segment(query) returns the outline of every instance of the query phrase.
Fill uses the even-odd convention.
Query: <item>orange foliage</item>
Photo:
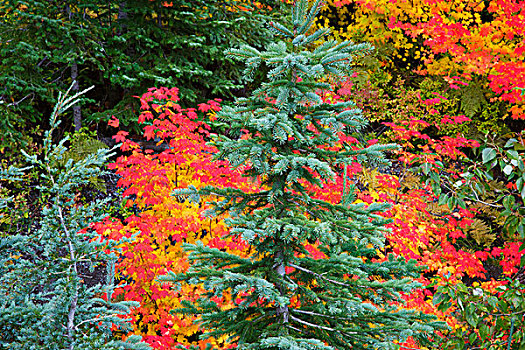
[[[488,1],[442,0],[345,0],[337,1],[329,0],[328,4],[333,7],[339,22],[333,23],[324,18],[317,20],[323,26],[336,25],[336,37],[351,38],[373,43],[379,46],[390,45],[395,49],[394,54],[418,72],[448,78],[452,88],[458,80],[467,83],[474,77],[484,77],[492,91],[497,94],[499,99],[509,102],[517,107],[509,109],[513,118],[525,118],[524,110],[525,98],[515,87],[525,88],[525,63],[523,59],[525,51],[525,0],[492,0]],[[416,65],[411,66],[407,59]]]
[[[489,259],[499,261],[505,275],[509,276],[516,272],[525,251],[519,251],[520,242],[506,242],[503,247],[469,249],[458,242],[467,240],[466,228],[471,224],[476,213],[474,209],[459,209],[452,211],[445,205],[437,206],[437,197],[430,186],[421,183],[411,186],[404,185],[404,176],[411,176],[407,169],[422,164],[427,164],[430,169],[443,170],[451,161],[465,157],[464,149],[480,146],[478,142],[458,137],[445,136],[438,139],[434,139],[422,131],[430,124],[415,117],[408,120],[400,120],[395,123],[387,123],[392,130],[391,136],[401,147],[394,158],[396,174],[382,173],[373,169],[363,169],[359,166],[348,167],[348,177],[354,182],[359,181],[368,187],[357,192],[357,200],[370,204],[374,202],[386,202],[392,205],[383,215],[393,220],[388,226],[391,232],[386,236],[388,243],[386,251],[378,251],[378,260],[384,260],[390,251],[409,259],[416,259],[419,265],[426,266],[424,274],[418,281],[422,283],[423,288],[404,297],[407,307],[417,309],[435,315],[444,320],[454,329],[457,325],[453,306],[446,313],[439,311],[432,301],[436,287],[447,284],[456,284],[466,277],[474,279],[484,280],[488,277],[483,263]],[[334,184],[325,184],[323,197],[338,201],[337,194],[342,194],[342,180],[340,176]],[[492,293],[497,285],[505,284],[505,281],[490,280],[482,283],[487,293]],[[324,96],[325,100],[332,103],[341,101],[344,97],[333,94]],[[452,173],[457,173],[458,169],[446,168]],[[454,123],[461,123],[465,120],[457,119]],[[377,139],[368,141],[375,144]],[[413,348],[415,344],[406,344]],[[365,180],[364,173],[369,173]],[[423,107],[425,101],[420,101]]]
[[[144,137],[155,142],[156,147],[165,148],[162,152],[156,153],[151,150],[143,150],[139,144],[127,138],[127,133],[119,131],[115,138],[122,143],[121,150],[127,153],[108,166],[120,176],[118,185],[124,189],[125,211],[130,215],[123,221],[112,218],[96,225],[99,232],[111,238],[129,237],[130,243],[122,247],[123,251],[117,265],[117,274],[122,282],[115,296],[140,302],[141,306],[131,315],[135,325],[134,333],[139,334],[156,349],[171,349],[176,345],[195,344],[202,348],[208,343],[220,348],[229,348],[224,339],[198,340],[199,330],[192,317],[169,312],[179,307],[181,300],[194,300],[202,293],[202,289],[184,286],[175,294],[168,286],[157,283],[154,279],[170,270],[176,272],[187,271],[188,261],[182,249],[182,242],[194,243],[197,239],[209,246],[240,254],[247,248],[244,244],[232,238],[224,238],[227,232],[222,218],[205,218],[202,213],[207,207],[206,202],[190,203],[170,195],[174,189],[192,186],[199,188],[205,185],[246,187],[250,185],[241,179],[240,174],[230,169],[227,163],[211,160],[217,149],[205,144],[209,131],[208,125],[198,119],[206,112],[211,116],[221,108],[218,100],[199,105],[197,109],[182,109],[178,104],[178,89],[150,89],[140,98],[142,112],[137,120],[144,125]],[[114,118],[110,123],[114,126],[119,126]],[[224,300],[225,307],[232,301]]]
[[[144,138],[155,141],[157,146],[166,148],[160,153],[140,149],[139,144],[128,139],[125,132],[119,131],[116,136],[122,143],[121,149],[127,153],[110,166],[120,175],[119,186],[125,189],[123,194],[127,199],[125,207],[131,214],[123,221],[110,219],[96,225],[99,232],[114,238],[129,237],[130,243],[124,246],[117,268],[119,277],[129,284],[120,286],[116,296],[138,301],[142,304],[132,316],[136,326],[134,333],[142,335],[156,349],[170,349],[177,345],[198,344],[202,349],[208,342],[219,348],[233,347],[222,339],[200,341],[195,338],[200,332],[190,316],[169,312],[180,307],[181,301],[198,298],[203,289],[183,286],[175,292],[154,280],[168,271],[181,272],[188,270],[188,261],[181,247],[182,242],[192,243],[200,239],[204,244],[241,255],[248,247],[229,236],[222,218],[207,219],[202,215],[207,206],[203,201],[193,204],[171,196],[173,189],[207,185],[228,186],[257,191],[256,185],[244,179],[238,171],[232,171],[226,162],[211,160],[217,149],[205,143],[210,128],[200,119],[214,119],[214,112],[221,108],[217,100],[199,105],[197,109],[182,109],[178,104],[177,89],[152,89],[141,97],[142,112],[138,120],[144,124]],[[445,313],[438,311],[432,302],[434,287],[459,281],[464,277],[485,278],[484,260],[491,258],[503,261],[506,271],[513,271],[521,255],[514,244],[499,249],[471,251],[456,245],[457,241],[465,238],[465,229],[475,213],[466,209],[436,215],[434,211],[436,199],[431,188],[424,185],[404,188],[402,175],[386,174],[363,168],[356,162],[346,168],[349,181],[357,182],[367,171],[375,185],[358,191],[357,201],[368,203],[379,201],[391,203],[392,208],[383,214],[391,219],[387,250],[377,252],[377,260],[385,259],[390,251],[427,266],[425,275],[420,278],[423,288],[405,297],[407,307],[435,314],[454,328],[457,324],[451,309]],[[426,122],[417,119],[390,124],[394,136],[402,146],[398,153],[400,167],[425,163],[438,168],[445,160],[464,156],[461,148],[477,146],[470,140],[448,137],[435,140],[422,132]],[[341,203],[344,181],[342,168],[334,182],[326,184],[316,197],[336,203]],[[341,101],[340,95],[320,93],[327,104]],[[314,244],[307,244],[307,250],[314,256],[323,257]],[[355,148],[356,139],[348,138],[341,141]],[[487,288],[492,288],[501,282],[490,282]],[[224,299],[223,306],[228,307],[232,301]],[[114,118],[110,123],[114,126],[119,126]],[[369,140],[368,144],[373,145],[378,140]],[[453,122],[460,123],[456,118],[448,118]],[[419,151],[414,147],[419,144]]]

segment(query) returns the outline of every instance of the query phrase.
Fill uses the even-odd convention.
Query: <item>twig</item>
[[[329,318],[348,319],[350,318],[339,317],[331,315],[327,315],[321,314],[314,312],[297,309],[292,309],[292,312],[296,312],[313,316],[316,316]]]
[[[303,333],[303,330],[300,329],[292,326],[288,324],[285,326],[296,331],[300,333]]]
[[[479,202],[479,203],[494,207],[498,208],[502,208],[503,207],[502,205],[498,205],[491,203],[485,202],[480,199],[477,193],[473,188],[471,183],[470,182],[469,187],[471,188],[473,195],[474,193],[475,198],[469,197],[468,198],[475,201]]]
[[[106,315],[101,317],[95,318],[90,319],[82,321],[75,326],[75,330],[76,328],[78,331],[78,327],[83,324],[86,323],[90,322],[94,322],[94,321],[98,322],[106,318],[109,318],[114,317],[120,315],[118,314],[109,314],[111,315]]]
[[[7,105],[7,107],[16,106],[20,103],[26,99],[31,96],[35,96],[33,95],[35,94],[31,93],[25,96],[21,99],[15,102],[13,102]]]
[[[75,281],[75,288],[70,308],[68,314],[67,335],[70,342],[69,349],[72,350],[74,349],[73,335],[73,330],[76,328],[74,322],[78,301],[78,287]],[[69,248],[70,258],[73,263],[73,269],[75,276],[79,275],[76,261],[75,260],[76,256],[75,248],[72,243],[70,233],[66,225],[61,206],[57,204],[59,200],[55,200],[58,211],[58,216],[62,227],[66,235],[68,247]],[[53,176],[49,176],[54,186],[56,184]],[[48,164],[47,169],[49,174],[52,174]]]
[[[342,333],[342,332],[332,328],[324,326],[313,324],[306,321],[300,319],[291,315],[290,314],[290,318],[295,321],[302,324],[312,327],[316,328],[321,329],[332,332],[337,332]],[[356,332],[343,332],[346,334],[359,334]]]
[[[333,280],[325,277],[320,274],[314,272],[310,270],[294,264],[289,264],[289,266],[296,269],[313,275],[317,277],[338,285],[346,287],[350,287],[352,286],[345,283]]]
[[[525,310],[521,311],[515,312],[514,313],[502,314],[489,314],[492,316],[497,316],[495,317],[504,316],[511,316],[515,315],[524,314],[525,312]]]

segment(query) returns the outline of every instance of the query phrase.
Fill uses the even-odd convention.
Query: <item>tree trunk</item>
[[[81,108],[79,104],[78,103],[73,106],[73,115],[75,131],[80,131],[82,124]],[[71,64],[71,78],[74,83],[73,87],[72,89],[74,94],[78,93],[79,91],[79,85],[77,80],[78,78],[78,66],[75,60]]]
[[[73,60],[71,63],[71,77],[73,84],[72,90],[74,95],[79,92],[78,75],[78,66],[77,61]],[[73,106],[73,120],[75,131],[80,131],[82,124],[81,108],[78,103]],[[67,3],[64,10],[69,20],[71,21],[73,17],[73,14],[69,5]]]
[[[289,310],[287,306],[278,306],[276,309],[276,314],[282,317],[282,322],[284,323],[288,323],[289,321]],[[275,269],[276,273],[282,277],[285,276],[286,272],[284,262],[280,261],[276,263]],[[284,255],[281,251],[278,251],[276,256],[278,261],[279,260],[283,259]],[[282,295],[284,295],[284,289],[282,285],[278,285],[277,287],[281,294]]]
[[[119,28],[117,35],[122,35],[126,29],[127,25],[126,22],[122,23],[122,21],[127,19],[128,17],[128,13],[126,12],[127,2],[123,1],[119,3],[117,21]]]

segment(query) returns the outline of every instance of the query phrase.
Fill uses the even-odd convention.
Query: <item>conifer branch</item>
[[[87,206],[75,201],[78,187],[88,182],[91,176],[103,174],[100,167],[114,154],[105,149],[77,161],[69,160],[62,168],[57,166],[67,150],[64,139],[57,144],[53,144],[52,133],[59,123],[57,115],[78,102],[78,94],[68,98],[67,93],[60,95],[50,120],[51,128],[44,136],[43,159],[22,151],[27,161],[41,173],[42,180],[36,187],[47,204],[42,210],[37,229],[33,231],[33,227],[22,235],[14,235],[0,244],[9,243],[13,251],[19,252],[17,259],[10,259],[7,274],[0,270],[0,317],[2,324],[1,328],[9,331],[0,334],[1,344],[9,343],[16,348],[30,348],[91,349],[95,343],[98,349],[113,349],[118,342],[118,348],[149,349],[145,343],[140,343],[140,337],[134,336],[125,341],[116,342],[109,339],[113,325],[119,328],[124,327],[126,322],[114,314],[122,311],[119,315],[129,312],[129,306],[138,304],[130,301],[111,302],[110,298],[99,307],[100,295],[107,291],[101,284],[83,288],[80,262],[85,261],[95,265],[110,261],[113,248],[120,243],[109,239],[104,243],[94,239],[94,233],[86,229],[90,222],[100,222],[106,215],[97,212],[106,204],[108,200],[96,200]],[[11,180],[17,181],[25,168],[6,171]],[[92,321],[104,319],[103,324],[91,327],[81,326]],[[0,171],[2,178],[5,171]]]
[[[70,340],[69,349],[74,350],[73,333],[75,329],[75,315],[77,307],[78,299],[78,288],[77,281],[75,281],[74,284],[73,299],[72,297],[70,308],[68,315],[67,332]],[[66,225],[64,219],[61,206],[57,204],[58,214],[59,218],[64,231],[66,234],[67,242],[71,260],[73,264],[73,271],[75,276],[78,276],[78,270],[75,253],[75,249],[71,240],[71,237]]]
[[[59,197],[57,194],[54,205],[56,206],[61,226],[65,234],[66,240],[68,247],[70,259],[72,265],[74,276],[79,276],[76,258],[76,251],[72,241],[72,238],[65,221],[62,208],[59,201]],[[77,281],[73,281],[74,288],[68,314],[67,331],[67,335],[69,339],[69,349],[74,350],[74,342],[73,333],[75,329],[75,316],[78,304],[78,299],[79,293]],[[54,189],[57,185],[49,164],[47,164],[46,170],[51,181]]]
[[[349,317],[343,318],[344,317],[339,317],[332,315],[327,315],[314,312],[310,311],[307,311],[299,309],[294,309],[293,308],[292,313],[299,313],[314,316],[324,317],[327,318],[331,318],[346,319],[346,320],[350,319]]]

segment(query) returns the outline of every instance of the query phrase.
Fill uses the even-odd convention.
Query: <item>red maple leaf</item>
[[[124,141],[126,140],[126,136],[130,133],[125,131],[119,130],[116,135],[113,136],[113,140],[114,138],[117,143],[125,142]]]
[[[208,112],[211,108],[211,106],[210,105],[205,103],[200,103],[202,104],[198,104],[198,110],[204,112]]]
[[[119,119],[118,119],[114,116],[112,116],[112,119],[108,121],[108,125],[113,127],[118,128],[119,126]]]

